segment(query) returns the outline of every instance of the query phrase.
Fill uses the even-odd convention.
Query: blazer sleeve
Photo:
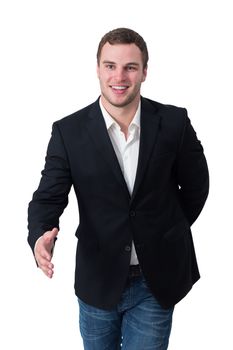
[[[199,215],[204,205],[208,195],[209,189],[209,175],[207,163],[201,143],[197,138],[196,134],[187,115],[187,111],[185,109],[185,120],[178,154],[177,169],[177,179],[179,187],[179,195],[181,206],[190,225],[192,225]]]
[[[33,251],[37,239],[45,232],[55,227],[59,228],[59,218],[63,212],[68,203],[68,195],[72,184],[69,164],[68,159],[58,124],[54,122],[51,138],[48,146],[45,165],[39,185],[38,189],[34,193],[28,208],[28,242]]]

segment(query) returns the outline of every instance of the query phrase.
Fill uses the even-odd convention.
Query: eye
[[[134,66],[130,66],[132,65],[126,67],[127,72],[128,71],[136,71],[136,67]]]
[[[109,70],[114,70],[115,68],[116,67],[112,64],[106,64],[105,67]]]

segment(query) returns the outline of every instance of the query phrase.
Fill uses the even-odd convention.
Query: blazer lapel
[[[141,127],[140,138],[139,155],[138,164],[135,182],[133,191],[131,201],[133,200],[142,180],[150,158],[158,133],[160,122],[160,117],[157,111],[157,107],[146,99],[142,97],[141,102]]]
[[[116,155],[109,136],[99,104],[99,99],[93,105],[93,107],[88,116],[88,119],[86,125],[89,135],[94,143],[96,148],[98,149],[100,153],[112,170],[117,180],[121,185],[129,200],[130,200],[130,195],[123,175]]]

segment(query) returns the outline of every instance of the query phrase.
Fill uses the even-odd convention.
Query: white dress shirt
[[[114,149],[119,163],[126,183],[130,194],[132,194],[135,180],[138,162],[139,147],[140,135],[140,102],[137,110],[135,115],[128,128],[128,134],[127,141],[119,125],[109,114],[105,109],[102,104],[100,98],[100,106],[106,125],[107,130]],[[130,264],[132,265],[136,265],[139,263],[135,249],[134,243],[132,243],[131,259]]]

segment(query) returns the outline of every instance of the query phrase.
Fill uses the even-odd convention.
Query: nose
[[[118,67],[115,71],[115,78],[116,82],[121,82],[125,80],[126,78],[126,73],[124,69],[124,68],[119,67],[119,69]]]

